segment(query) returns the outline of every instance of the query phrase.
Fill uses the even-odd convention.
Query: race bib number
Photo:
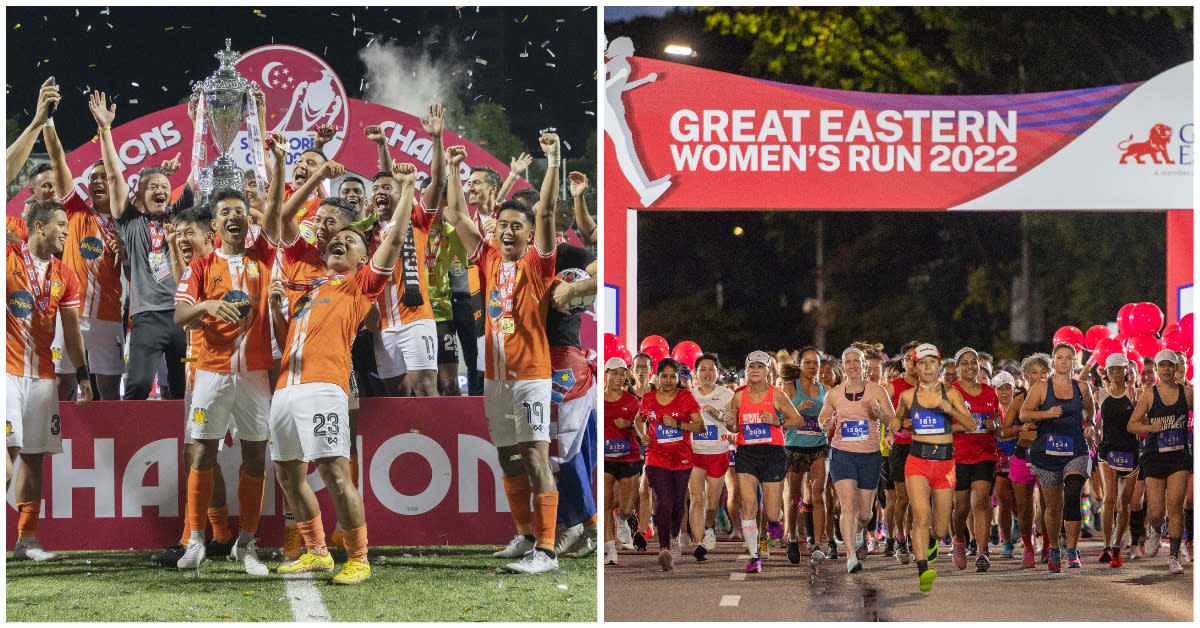
[[[1133,470],[1134,466],[1134,454],[1130,452],[1111,451],[1107,453],[1105,462],[1116,471],[1129,472]]]
[[[655,429],[656,439],[659,444],[678,442],[682,441],[684,437],[682,429],[669,427],[660,423],[655,425]]]
[[[705,432],[693,434],[692,439],[695,441],[719,441],[718,426],[710,424],[707,424]]]
[[[1157,433],[1157,445],[1160,452],[1182,451],[1186,445],[1185,430],[1181,429],[1171,429]]]
[[[912,414],[913,430],[915,434],[924,435],[937,435],[946,433],[946,425],[944,415],[939,412],[935,412],[927,410],[919,410]]]
[[[799,433],[818,435],[823,433],[820,427],[817,416],[802,415],[804,422],[803,426],[796,429]]]
[[[610,439],[605,439],[605,457],[621,457],[627,455],[631,452],[631,445],[629,440],[624,438],[614,438]]]
[[[992,414],[988,413],[971,413],[971,416],[976,420],[976,429],[972,433],[979,434],[988,433],[988,429],[986,427],[986,423],[992,419]]]
[[[742,430],[743,440],[745,444],[762,444],[771,442],[771,431],[770,426],[764,423],[750,423],[743,425]]]
[[[1073,437],[1069,436],[1051,435],[1047,435],[1045,451],[1047,455],[1069,457],[1074,457]]]
[[[867,440],[869,436],[869,428],[867,420],[854,420],[844,421],[840,423],[840,434],[842,440],[850,442]]]

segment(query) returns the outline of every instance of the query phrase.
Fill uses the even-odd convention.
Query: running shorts
[[[503,380],[484,379],[484,407],[492,443],[497,447],[510,447],[523,442],[550,442],[551,380],[547,378],[532,380]]]
[[[748,474],[757,478],[760,483],[781,482],[786,474],[787,466],[787,459],[784,447],[770,444],[760,445],[741,445],[737,451],[737,473],[742,474]]]
[[[882,457],[881,452],[862,453],[848,452],[835,448],[831,448],[828,461],[830,476],[835,483],[844,480],[854,480],[860,490],[877,490],[880,477],[878,470],[880,466]]]
[[[345,391],[339,386],[325,382],[311,382],[286,387],[276,391],[270,409],[270,433],[269,450],[273,461],[301,460],[307,462],[325,458],[337,457],[350,458],[350,434],[348,418],[348,400]]]
[[[384,380],[404,375],[409,371],[430,370],[437,370],[438,338],[436,325],[433,319],[421,319],[383,330],[375,335],[374,339],[378,376]]]
[[[638,461],[616,462],[605,461],[604,466],[604,474],[611,475],[618,481],[628,478],[635,477],[642,473],[644,464],[644,460],[636,460]]]
[[[788,473],[809,473],[813,463],[819,459],[823,459],[827,458],[829,451],[829,444],[812,447],[786,446],[787,466]]]
[[[272,394],[267,371],[263,370],[235,373],[215,373],[197,369],[187,411],[188,433],[192,440],[221,440],[232,427],[240,440],[253,441],[266,441],[269,434],[268,422]]]
[[[891,449],[888,458],[888,463],[891,469],[890,477],[894,483],[904,483],[906,475],[906,465],[910,450],[910,444],[894,444]]]
[[[62,453],[61,424],[56,380],[51,378],[32,378],[6,374],[6,447],[19,447],[24,454],[52,454]]]
[[[984,481],[988,482],[990,487],[994,484],[996,461],[982,461],[977,463],[967,464],[955,464],[956,485],[955,491],[966,491],[970,490],[973,483]]]
[[[721,454],[701,454],[693,452],[693,459],[692,464],[693,468],[701,468],[705,470],[708,478],[722,478],[728,469],[729,465],[730,456],[728,452]]]
[[[1192,454],[1182,451],[1163,453],[1150,453],[1142,457],[1140,469],[1143,477],[1164,480],[1175,473],[1182,471],[1192,471]]]
[[[1071,458],[1062,469],[1055,470],[1042,468],[1031,464],[1031,471],[1043,488],[1052,488],[1064,485],[1064,479],[1067,474],[1074,473],[1080,473],[1086,478],[1091,477],[1091,459],[1089,453]]]

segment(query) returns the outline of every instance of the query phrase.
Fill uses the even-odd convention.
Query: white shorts
[[[215,373],[197,369],[190,401],[187,405],[188,436],[193,440],[221,440],[232,427],[237,438],[248,441],[266,441],[269,435],[268,420],[271,403],[271,391],[267,370],[232,373]]]
[[[35,454],[50,454],[63,453],[57,385],[56,380],[46,378],[38,379],[6,374],[6,448],[19,447],[22,453]]]
[[[119,322],[107,321],[80,317],[79,324],[84,340],[89,370],[96,375],[123,375],[125,367],[124,357],[126,340],[123,325]],[[60,316],[56,321],[56,332],[52,347],[56,374],[74,374],[76,369],[66,352],[64,336]]]
[[[307,462],[330,457],[350,458],[350,437],[347,396],[341,387],[330,383],[313,382],[289,386],[276,391],[270,410],[270,454],[273,461],[301,460]]]
[[[550,442],[551,379],[513,380],[499,381],[485,378],[484,387],[484,403],[491,441],[497,447],[509,447],[524,442]]]
[[[381,379],[389,379],[403,375],[410,371],[437,370],[437,354],[438,344],[436,324],[433,319],[421,319],[392,328],[386,329],[375,335],[374,343],[377,362],[377,372]]]

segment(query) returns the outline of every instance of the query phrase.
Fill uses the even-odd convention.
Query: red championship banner
[[[481,397],[455,398],[362,398],[358,440],[360,483],[372,545],[423,545],[502,544],[511,537],[512,527],[496,450],[488,438]],[[67,402],[60,405],[64,452],[46,459],[39,539],[50,550],[99,549],[152,549],[177,541],[185,508],[186,471],[180,462],[184,416],[182,400],[131,402],[97,402],[84,409]],[[280,546],[283,538],[282,495],[268,462],[266,488],[258,536],[264,546]],[[238,514],[239,447],[223,449],[218,458],[226,483],[230,516]],[[314,464],[307,479],[318,495],[329,533],[334,524],[332,504]],[[14,530],[18,519],[12,490],[8,492],[7,529]]]

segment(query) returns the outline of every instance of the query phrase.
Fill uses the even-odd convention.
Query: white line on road
[[[740,602],[740,595],[723,595],[720,601],[719,606],[724,607],[737,607]]]
[[[295,620],[299,622],[331,622],[331,616],[322,599],[320,593],[314,585],[311,574],[305,573],[290,577],[284,579],[286,591]]]
[[[729,581],[744,581],[746,578],[746,573],[742,572],[736,572],[730,574]]]

